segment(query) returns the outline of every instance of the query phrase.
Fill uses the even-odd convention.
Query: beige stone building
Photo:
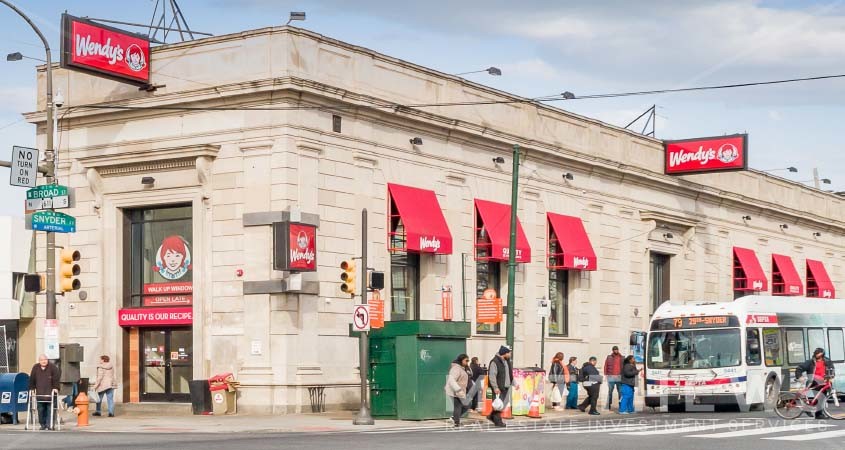
[[[308,407],[307,385],[326,384],[329,408],[357,403],[357,340],[348,337],[353,303],[339,288],[340,262],[360,253],[361,208],[369,209],[370,266],[386,272],[386,320],[442,320],[442,288],[452,287],[455,320],[473,321],[467,352],[487,360],[504,341],[504,327],[476,323],[476,298],[488,287],[506,299],[508,263],[497,261],[502,207],[510,203],[512,145],[519,144],[525,154],[520,170],[518,216],[524,235],[516,279],[516,366],[539,364],[541,327],[537,299],[551,299],[552,310],[545,342],[547,360],[558,350],[575,356],[605,355],[614,343],[626,349],[630,331],[645,329],[653,306],[668,298],[684,301],[731,301],[747,267],[734,268],[735,247],[753,250],[772,291],[772,254],[790,256],[804,285],[806,259],[821,261],[834,285],[845,290],[845,199],[758,171],[672,177],[663,174],[663,147],[660,141],[301,29],[280,26],[155,48],[151,59],[154,91],[76,72],[54,70],[55,85],[67,98],[60,112],[60,182],[75,189],[78,231],[58,241],[82,251],[84,301],[76,291],[59,300],[62,342],[79,342],[86,348],[82,374],[92,376],[97,354],[113,355],[119,369],[119,397],[123,402],[185,401],[188,380],[231,371],[242,384],[239,408],[255,411],[289,412]],[[304,222],[318,218],[317,271],[298,278],[273,269],[272,221],[300,213]],[[411,239],[430,223],[443,225],[432,212],[432,199],[442,212],[452,245]],[[44,145],[44,111],[29,114]],[[156,319],[154,307],[192,312]],[[466,106],[411,106],[455,102],[492,102]],[[44,68],[39,71],[39,106],[44,104]],[[586,263],[561,262],[571,256],[589,259],[589,246],[596,257]],[[39,296],[38,316],[43,318],[43,296]]]

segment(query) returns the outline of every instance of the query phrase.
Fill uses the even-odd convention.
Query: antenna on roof
[[[129,22],[86,17],[86,19],[98,22],[105,23],[125,25],[135,27],[146,28],[148,37],[151,42],[159,44],[167,44],[169,35],[178,36],[178,41],[173,38],[173,42],[183,42],[196,39],[195,35],[206,36],[214,36],[210,33],[200,32],[191,30],[176,0],[156,0],[152,18],[148,25]]]

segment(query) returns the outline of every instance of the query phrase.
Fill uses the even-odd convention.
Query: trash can
[[[214,415],[237,414],[236,396],[239,383],[235,381],[231,373],[226,373],[211,377],[208,381],[210,394],[212,399],[212,410]]]
[[[5,374],[0,374],[0,414],[6,414],[11,416],[12,424],[18,424],[17,412],[26,412],[29,391],[28,390],[29,376],[24,373],[7,373]]]
[[[189,383],[189,389],[192,407],[192,413],[195,415],[210,415],[213,411],[212,407],[211,396],[209,381],[204,379],[192,380]]]

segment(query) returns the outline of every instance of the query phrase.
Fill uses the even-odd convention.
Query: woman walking
[[[573,356],[569,358],[569,362],[566,367],[569,373],[569,381],[568,385],[569,391],[566,400],[565,409],[577,409],[578,405],[578,380],[580,376],[580,371],[577,365],[577,358]]]
[[[569,382],[569,372],[563,363],[564,354],[562,352],[558,352],[553,357],[549,373],[549,380],[552,384],[552,398],[551,402],[554,410],[559,411],[563,410],[560,404],[564,395],[567,383]]]
[[[630,355],[624,358],[621,381],[621,396],[619,410],[619,414],[634,414],[634,396],[637,377],[640,371],[636,366],[634,356]]]
[[[96,381],[94,387],[99,396],[99,400],[96,405],[96,412],[92,415],[97,416],[101,416],[101,406],[104,398],[107,398],[108,417],[114,417],[114,389],[116,385],[115,381],[113,364],[110,361],[110,357],[106,355],[102,355],[96,370]]]
[[[459,427],[462,415],[467,411],[469,402],[466,399],[468,382],[471,375],[469,368],[469,357],[465,354],[461,354],[452,362],[444,389],[447,395],[453,399],[453,410],[452,421],[455,427]]]

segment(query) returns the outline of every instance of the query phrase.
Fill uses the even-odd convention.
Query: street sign
[[[15,146],[13,146],[10,176],[10,185],[25,187],[35,187],[38,169],[38,158],[39,152],[37,149]]]
[[[31,229],[35,231],[43,231],[65,233],[76,233],[76,219],[69,215],[63,213],[50,211],[39,211],[32,214],[31,218],[32,224]]]
[[[58,209],[70,207],[70,200],[69,191],[66,186],[56,185],[41,185],[27,191],[26,208],[27,211],[34,211],[44,209]]]
[[[353,311],[353,331],[370,331],[370,326],[369,305],[355,305]]]
[[[57,319],[48,319],[44,321],[44,352],[48,359],[58,359],[60,355],[59,348],[59,324]]]
[[[384,301],[379,290],[375,290],[370,293],[370,297],[368,301],[370,316],[370,327],[376,329],[384,327]]]
[[[550,315],[550,305],[549,301],[545,299],[538,299],[538,318],[548,318]]]

